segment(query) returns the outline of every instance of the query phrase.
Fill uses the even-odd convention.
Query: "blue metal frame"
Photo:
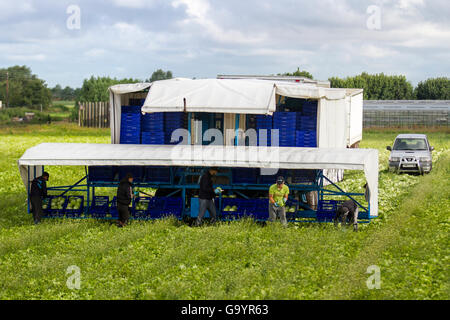
[[[145,188],[174,189],[168,196],[170,197],[180,193],[183,200],[183,216],[189,216],[186,206],[187,190],[199,190],[199,183],[192,183],[188,182],[188,177],[199,177],[204,173],[205,167],[175,167],[170,169],[170,183],[146,182],[135,183],[135,187]],[[304,192],[317,191],[319,196],[318,201],[324,201],[325,197],[336,196],[344,196],[356,202],[360,208],[360,213],[367,214],[368,219],[361,219],[362,223],[371,221],[374,217],[370,216],[370,204],[367,208],[354,198],[357,196],[365,196],[361,193],[350,193],[343,190],[324,175],[322,170],[317,170],[316,178],[310,183],[289,184],[291,191],[299,191]],[[85,166],[85,176],[74,184],[67,186],[59,186],[48,188],[49,191],[63,192],[58,195],[63,196],[71,191],[82,192],[86,192],[86,198],[85,213],[84,217],[77,217],[73,219],[83,219],[89,217],[89,210],[91,202],[91,196],[95,198],[95,188],[100,187],[117,188],[119,181],[92,181],[89,179],[88,168]],[[271,184],[261,184],[263,183],[250,184],[240,183],[242,184],[233,183],[232,178],[231,169],[227,172],[220,173],[219,176],[227,177],[231,183],[226,185],[217,185],[214,187],[221,187],[222,189],[238,195],[244,198],[249,198],[242,192],[247,190],[262,191],[268,190]],[[317,212],[300,201],[297,207],[304,210],[298,210],[290,221],[299,222],[319,222],[315,220]],[[335,187],[338,191],[327,189],[324,188],[324,181],[328,181],[331,186]],[[222,203],[222,196],[218,197],[220,208]],[[28,212],[30,212],[30,200],[28,195]],[[114,219],[109,216],[104,219]],[[86,184],[81,183],[86,180]]]

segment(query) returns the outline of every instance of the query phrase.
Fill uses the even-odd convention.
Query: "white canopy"
[[[142,110],[147,113],[160,112],[204,112],[250,114],[271,114],[276,111],[276,95],[295,98],[313,99],[341,100],[355,93],[346,89],[334,89],[318,87],[314,85],[292,83],[279,81],[248,79],[203,79],[199,80],[181,79],[174,79],[170,80],[153,82]]]
[[[137,92],[148,89],[151,85],[151,83],[136,83],[134,84],[121,84],[115,85],[109,88],[110,91],[115,94],[123,94]]]
[[[44,143],[28,149],[18,161],[21,177],[27,186],[30,172],[36,167],[51,165],[80,166],[162,166],[233,167],[279,169],[337,169],[364,170],[370,193],[370,207],[372,216],[378,216],[378,150],[368,149],[288,148],[258,147],[212,146],[191,145],[163,146],[133,145],[87,144],[64,144]]]

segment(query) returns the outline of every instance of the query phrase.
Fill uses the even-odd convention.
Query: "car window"
[[[421,138],[397,138],[394,145],[394,150],[413,151],[426,151],[427,149],[427,144],[425,139]]]

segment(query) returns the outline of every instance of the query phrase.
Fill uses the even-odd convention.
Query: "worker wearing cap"
[[[285,185],[285,181],[283,177],[278,177],[276,184],[272,185],[269,190],[269,221],[274,222],[279,214],[281,222],[284,226],[287,226],[286,212],[285,207],[289,194],[289,186]]]
[[[211,218],[211,223],[214,223],[216,220],[216,209],[214,199],[217,195],[221,193],[221,189],[219,188],[214,189],[213,184],[212,177],[218,174],[218,168],[213,167],[209,169],[200,179],[199,204],[199,211],[198,216],[196,222],[196,226],[202,225],[202,220],[207,210],[209,211]]]
[[[43,201],[47,196],[47,187],[46,183],[49,179],[49,175],[46,171],[41,176],[34,179],[31,184],[30,196],[31,200],[32,210],[34,222],[35,224],[39,224],[43,213],[43,209],[42,207]]]
[[[126,225],[130,217],[129,207],[132,206],[132,200],[135,195],[133,191],[133,181],[134,179],[132,174],[128,173],[120,182],[117,191],[117,198],[118,220],[118,227],[122,227]]]

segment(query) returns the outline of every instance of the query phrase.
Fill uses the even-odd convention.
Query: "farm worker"
[[[132,200],[134,196],[133,189],[133,181],[134,179],[132,174],[128,173],[120,182],[117,191],[117,196],[118,220],[118,227],[122,227],[127,224],[130,217],[129,207],[132,205]]]
[[[284,177],[279,176],[277,180],[276,184],[272,185],[269,190],[269,221],[274,222],[279,214],[281,222],[284,226],[287,226],[286,212],[285,207],[289,194],[289,186],[285,185],[285,181]]]
[[[358,206],[355,202],[351,200],[347,200],[339,206],[338,207],[336,211],[336,215],[334,219],[334,223],[336,227],[341,220],[342,224],[347,224],[352,223],[354,228],[354,231],[357,231],[358,227],[358,216],[359,210]]]
[[[199,205],[199,211],[198,216],[196,222],[196,226],[200,226],[207,209],[209,212],[211,217],[211,221],[213,224],[216,220],[216,209],[214,199],[216,195],[221,193],[221,188],[214,189],[213,184],[212,177],[218,174],[218,168],[213,167],[209,169],[205,174],[203,174],[200,180]]]
[[[30,193],[32,209],[33,216],[35,225],[36,224],[40,223],[43,211],[42,205],[43,199],[47,198],[47,187],[46,183],[49,179],[49,175],[46,171],[41,176],[34,179],[31,184],[31,189]]]

